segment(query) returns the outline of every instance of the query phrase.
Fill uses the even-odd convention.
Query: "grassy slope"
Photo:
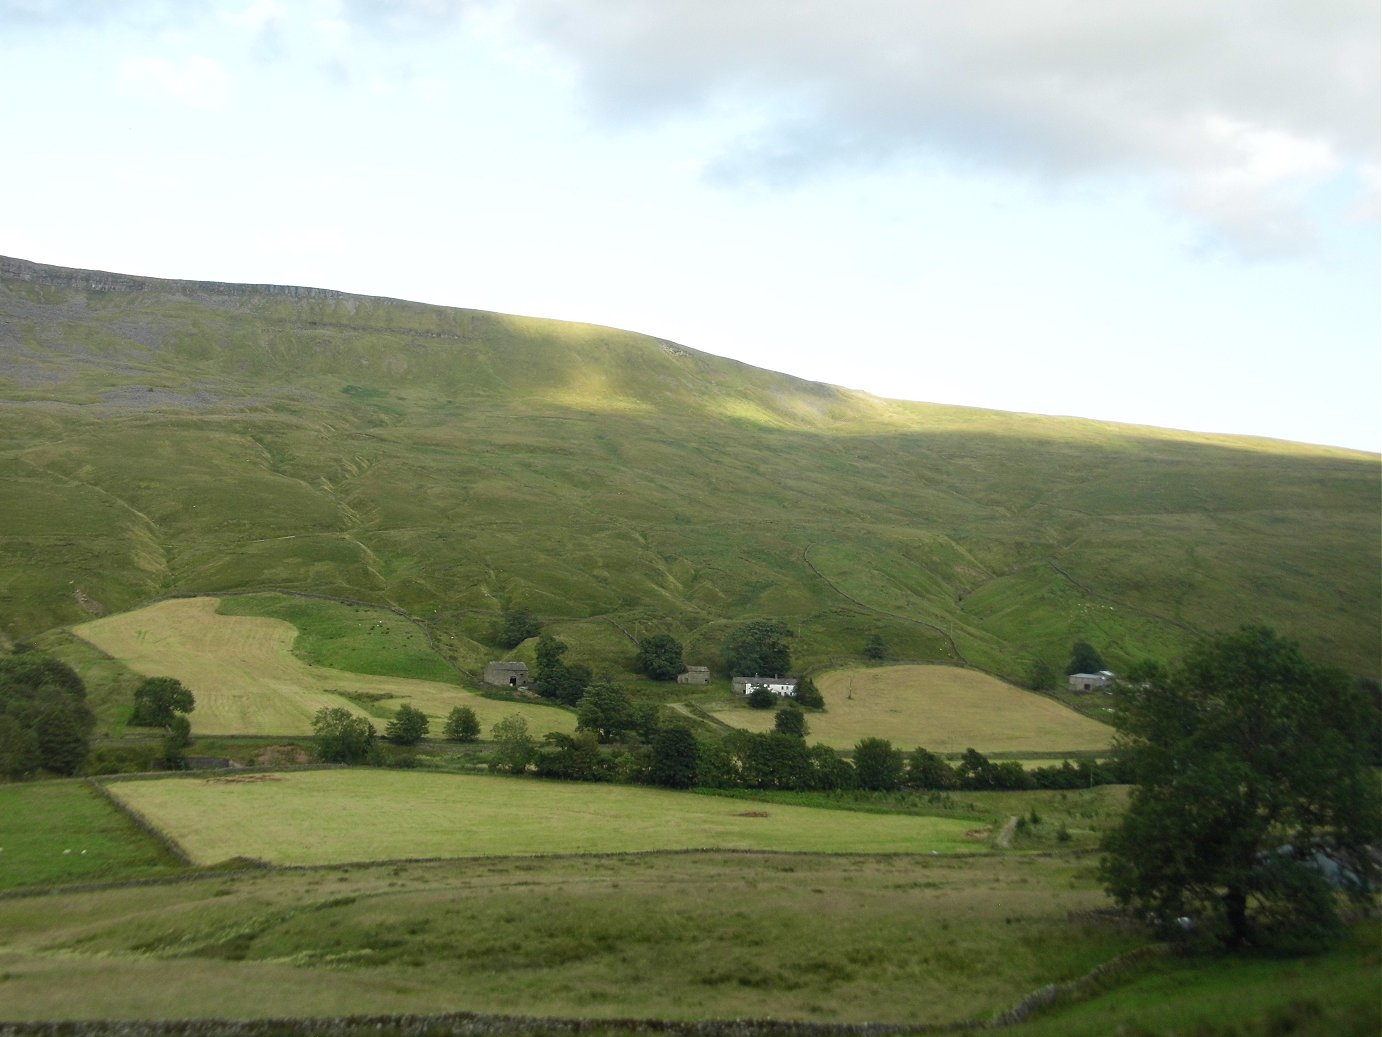
[[[573,647],[571,659],[619,672],[632,664],[632,635],[666,629],[688,643],[688,662],[716,664],[726,629],[742,618],[773,615],[797,629],[796,659],[808,668],[849,661],[876,630],[899,660],[969,662],[1016,677],[1036,655],[1060,664],[1076,637],[1100,644],[1115,667],[1141,654],[1173,655],[1195,632],[1265,620],[1354,672],[1376,674],[1379,661],[1377,457],[1345,451],[883,400],[747,367],[621,331],[355,297],[228,293],[151,282],[141,291],[99,291],[0,280],[0,494],[15,504],[0,514],[0,613],[12,638],[84,617],[74,591],[118,610],[163,593],[288,588],[394,605],[426,621],[461,669],[474,674],[495,651],[483,642],[502,603],[530,605]]]
[[[1055,859],[696,854],[542,859],[502,859],[244,875],[164,887],[0,901],[0,971],[5,972],[5,1018],[130,1018],[248,1016],[474,1010],[597,1017],[778,1018],[833,1020],[943,1021],[991,1013],[1047,982],[1072,978],[1139,940],[1132,934],[1070,918],[1101,902],[1084,863]]]
[[[457,706],[470,706],[486,731],[504,716],[523,715],[533,736],[575,729],[574,713],[545,704],[491,700],[448,683],[405,676],[377,676],[394,664],[406,672],[437,670],[443,676],[451,675],[427,649],[411,624],[395,622],[396,629],[387,628],[392,616],[370,618],[367,610],[350,611],[357,626],[341,630],[337,606],[309,601],[283,605],[282,612],[325,617],[316,626],[314,652],[367,671],[350,672],[309,663],[293,653],[298,631],[285,620],[260,616],[220,614],[216,598],[178,598],[79,625],[73,630],[80,638],[146,676],[174,676],[192,691],[198,703],[190,718],[195,735],[302,735],[311,733],[313,715],[322,708],[344,708],[360,716],[373,717],[377,729],[404,701],[430,716],[433,734],[440,737],[446,716]],[[365,709],[349,695],[385,696],[375,710]],[[322,629],[343,635],[323,640]],[[378,645],[371,653],[360,643]]]
[[[838,749],[851,749],[861,738],[886,736],[895,746],[906,749],[923,746],[935,752],[954,753],[973,747],[983,752],[1074,752],[1107,749],[1113,738],[1112,728],[1064,707],[1050,698],[1008,685],[980,672],[944,666],[889,666],[876,668],[829,671],[817,678],[827,711],[808,715],[809,740],[822,742]],[[757,732],[773,729],[774,712],[749,708],[741,701],[707,703],[708,710],[727,724]]]

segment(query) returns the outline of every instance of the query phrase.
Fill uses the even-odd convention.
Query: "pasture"
[[[985,753],[1023,753],[1080,752],[1108,749],[1114,731],[1043,696],[1015,687],[979,671],[946,666],[901,665],[828,671],[815,680],[827,705],[825,712],[808,714],[809,741],[824,743],[838,749],[850,749],[863,737],[884,737],[904,750],[922,746],[934,752],[961,752],[971,747]],[[752,731],[772,730],[773,712],[750,709],[740,703],[720,700],[702,705],[725,723]]]
[[[0,785],[0,890],[31,885],[155,875],[181,869],[184,865],[82,780],[57,780],[44,782]]]
[[[389,859],[716,849],[859,853],[948,853],[983,850],[991,829],[972,820],[821,810],[635,787],[524,780],[503,777],[364,769],[332,770],[112,782],[109,791],[172,838],[197,864],[211,864],[240,855],[283,865],[312,865]]]
[[[474,709],[485,733],[497,721],[516,712],[524,717],[533,735],[574,730],[574,714],[544,705],[491,700],[446,683],[402,677],[354,673],[305,661],[292,652],[298,629],[284,620],[262,617],[221,615],[214,596],[169,600],[79,625],[73,633],[143,675],[176,677],[194,693],[197,707],[190,717],[195,735],[265,734],[270,735],[310,735],[312,716],[322,707],[343,707],[363,717],[372,715],[343,696],[353,694],[390,696],[382,704],[389,712],[406,702],[432,717],[434,735],[439,735],[442,722],[453,707],[464,705]]]
[[[217,875],[185,883],[0,901],[0,962],[6,1019],[332,1016],[350,1013],[472,1011],[609,1018],[769,1018],[844,1021],[946,1022],[993,1013],[1048,982],[1072,978],[1140,941],[1140,936],[1086,917],[1102,900],[1086,862],[1048,858],[735,854],[707,853],[455,861]]]

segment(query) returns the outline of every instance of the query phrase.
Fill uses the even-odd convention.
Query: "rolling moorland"
[[[503,606],[529,607],[595,671],[629,672],[636,637],[666,631],[687,644],[687,661],[717,666],[724,636],[737,620],[769,616],[794,629],[794,665],[809,672],[857,659],[869,634],[881,633],[897,660],[967,664],[1019,681],[1036,658],[1061,666],[1074,639],[1096,643],[1114,668],[1140,657],[1172,658],[1200,633],[1261,621],[1300,641],[1310,654],[1364,677],[1380,675],[1378,457],[1322,447],[893,401],[761,370],[636,333],[305,289],[163,281],[0,261],[0,624],[11,641],[173,594],[275,589],[332,595],[395,607],[421,620],[453,663],[472,678],[495,653],[487,636]],[[1092,372],[1071,372],[1070,394],[1119,392]]]
[[[73,1033],[123,1032],[121,1020],[162,1020],[163,1033],[503,1033],[884,1034],[1000,1024],[1011,1034],[1374,1034],[1382,934],[1372,917],[1326,954],[1174,955],[1109,902],[1096,875],[1098,841],[1123,815],[1127,788],[874,793],[698,792],[481,775],[490,746],[437,742],[437,720],[462,703],[492,722],[519,712],[535,733],[571,731],[572,711],[475,690],[486,659],[532,656],[532,643],[501,651],[491,633],[503,608],[528,607],[586,663],[707,738],[772,721],[730,697],[720,647],[738,622],[771,617],[793,629],[794,668],[815,674],[828,709],[810,714],[811,738],[845,750],[867,734],[953,754],[970,745],[1034,763],[1099,753],[1111,730],[1050,698],[1011,688],[1038,659],[1061,667],[1074,639],[1094,641],[1112,665],[1178,654],[1201,633],[1265,621],[1358,677],[1379,675],[1378,457],[1342,450],[896,402],[774,374],[631,333],[300,289],[158,281],[0,260],[0,638],[59,654],[85,677],[101,750],[154,739],[127,723],[140,674],[175,675],[197,691],[192,752],[255,753],[304,745],[312,711],[329,703],[381,723],[404,701],[433,717],[433,736],[406,769],[262,769],[0,784],[0,1035],[29,1021],[88,1020]],[[703,690],[633,679],[634,640],[671,632],[718,678]],[[887,641],[887,666],[864,660],[871,635]],[[330,1020],[422,1012],[425,1020]]]

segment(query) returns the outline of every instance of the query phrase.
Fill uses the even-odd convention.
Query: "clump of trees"
[[[534,686],[539,694],[567,705],[576,705],[589,686],[592,676],[590,669],[582,664],[567,664],[561,658],[568,650],[568,645],[549,635],[541,635],[535,647],[536,660]]]
[[[866,643],[863,654],[867,658],[874,661],[881,661],[887,658],[888,651],[887,646],[881,634],[873,633]]]
[[[509,649],[516,647],[529,638],[538,636],[541,631],[541,623],[529,608],[506,608],[502,613],[493,635],[494,643]]]
[[[1108,668],[1100,653],[1088,642],[1082,640],[1074,643],[1071,650],[1071,656],[1065,671],[1066,675],[1078,673],[1097,673]]]
[[[732,675],[753,675],[774,676],[789,673],[791,666],[790,650],[786,642],[792,635],[786,627],[774,621],[758,620],[742,625],[730,636],[725,647],[725,663]]]
[[[673,680],[684,671],[683,658],[683,645],[668,634],[656,634],[639,641],[635,665],[636,671],[656,680]]]
[[[56,775],[77,774],[88,757],[95,718],[87,703],[84,683],[72,668],[59,661],[32,651],[0,658],[0,773],[15,781],[43,772]]]
[[[1368,762],[1370,732],[1379,719],[1355,683],[1338,671],[1309,662],[1296,645],[1264,627],[1246,627],[1235,633],[1209,639],[1171,669],[1149,663],[1133,668],[1115,688],[1117,752],[1136,785],[1121,824],[1105,838],[1101,875],[1108,891],[1121,904],[1132,906],[1166,923],[1189,917],[1200,932],[1233,947],[1272,942],[1321,943],[1338,931],[1339,889],[1360,900],[1369,899],[1379,871],[1368,848],[1382,838],[1382,798]]]
[[[379,756],[376,733],[369,720],[341,707],[322,707],[314,716],[312,724],[316,757],[323,762],[353,764],[378,762]]]

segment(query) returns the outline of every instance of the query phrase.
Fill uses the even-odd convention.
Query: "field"
[[[103,880],[164,874],[183,868],[180,862],[83,781],[65,780],[26,784],[0,784],[0,889],[51,883]]]
[[[826,704],[826,712],[809,714],[809,739],[847,750],[864,737],[886,737],[896,746],[908,749],[921,746],[935,752],[961,752],[971,747],[983,752],[1076,752],[1106,749],[1112,741],[1112,729],[1075,712],[1046,697],[1014,687],[978,671],[942,666],[890,666],[829,671],[816,679]],[[726,703],[708,703],[704,706],[727,724],[755,731],[772,730],[774,713]]]
[[[1069,919],[1101,904],[1085,863],[1049,859],[710,854],[488,860],[232,875],[183,884],[0,901],[0,957],[6,1018],[255,1016],[463,1010],[608,1017],[946,1021],[1001,1009],[1046,982],[1074,977],[1139,939],[1115,927]]]
[[[311,734],[311,717],[322,707],[343,707],[365,717],[371,714],[341,694],[390,695],[383,705],[391,710],[405,701],[433,717],[433,733],[439,735],[441,722],[454,706],[467,705],[475,711],[485,731],[500,718],[516,713],[524,716],[533,735],[574,729],[575,719],[572,713],[543,705],[490,700],[452,685],[431,681],[353,673],[307,663],[292,652],[297,629],[285,620],[218,614],[218,598],[171,599],[137,610],[82,624],[73,631],[83,639],[146,676],[174,676],[194,692],[197,707],[190,718],[195,735],[254,734],[287,735]]]
[[[284,865],[327,864],[385,859],[579,853],[610,853],[711,848],[809,852],[955,852],[984,850],[990,830],[969,820],[870,814],[763,804],[638,787],[546,782],[498,777],[355,769],[110,783],[111,792],[173,838],[196,863],[211,864],[240,855]]]

